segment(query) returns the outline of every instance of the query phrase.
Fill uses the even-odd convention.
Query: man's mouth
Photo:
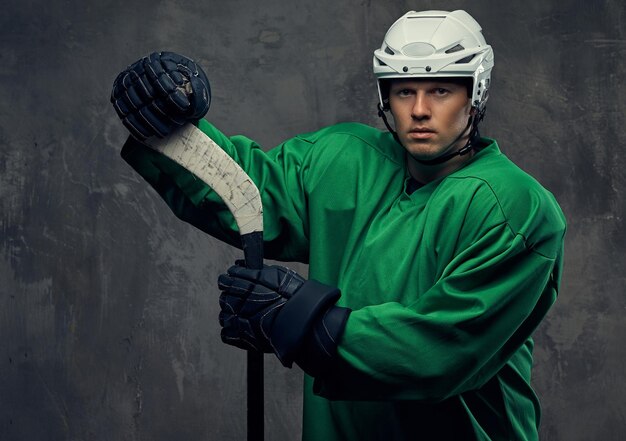
[[[417,127],[415,128],[414,128],[409,131],[409,135],[411,138],[418,139],[426,139],[432,137],[436,132],[436,131],[427,127]]]

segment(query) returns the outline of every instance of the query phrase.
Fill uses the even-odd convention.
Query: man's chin
[[[423,140],[415,141],[411,140],[411,141],[404,144],[405,149],[413,159],[422,160],[426,161],[431,160],[439,156],[443,153],[441,147],[435,143],[430,140]]]
[[[403,139],[403,146],[410,156],[417,160],[424,161],[432,160],[440,157],[462,146],[459,142],[449,145],[442,145],[442,143],[432,138],[423,140],[407,139]]]

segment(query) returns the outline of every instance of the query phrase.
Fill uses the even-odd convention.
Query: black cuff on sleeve
[[[312,330],[303,344],[295,361],[308,375],[316,378],[322,376],[331,368],[337,353],[337,346],[345,328],[351,309],[337,306],[331,306],[326,312],[324,316],[316,322]]]
[[[340,298],[340,289],[312,280],[307,280],[285,304],[276,318],[271,330],[270,342],[278,358],[284,366],[291,367],[295,357],[314,325],[326,311],[330,307]]]

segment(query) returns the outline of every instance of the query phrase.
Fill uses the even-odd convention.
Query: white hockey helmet
[[[494,63],[493,49],[486,42],[481,32],[482,28],[468,13],[462,10],[450,11],[424,11],[420,12],[410,11],[398,19],[388,30],[380,49],[375,50],[373,60],[373,69],[377,82],[381,109],[388,109],[388,98],[381,88],[381,80],[397,78],[418,78],[449,77],[472,78],[471,103],[480,111],[484,111],[489,89],[491,73]]]

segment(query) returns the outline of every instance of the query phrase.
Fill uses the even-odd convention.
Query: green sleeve
[[[308,219],[306,197],[307,172],[312,143],[300,137],[293,138],[266,153],[255,142],[243,136],[227,137],[205,120],[201,120],[198,127],[215,141],[241,166],[257,185],[262,196],[263,207],[265,252],[267,258],[306,262],[308,258]],[[171,160],[129,137],[122,150],[122,156],[159,194],[177,217],[207,233],[234,246],[240,247],[238,229],[233,217],[219,196],[192,174]]]
[[[459,213],[438,219],[439,223],[454,223],[454,217],[480,220],[457,230],[452,226],[446,234],[437,234],[441,241],[453,244],[466,240],[460,248],[435,242],[430,243],[435,252],[443,253],[445,247],[454,249],[452,258],[436,273],[434,282],[407,304],[393,302],[363,307],[352,312],[339,345],[339,360],[331,373],[315,380],[315,392],[327,398],[343,400],[416,400],[437,402],[482,386],[497,373],[528,339],[557,296],[560,270],[563,231],[560,225],[547,229],[541,242],[553,241],[552,253],[548,255],[538,252],[525,235],[514,232],[495,204],[484,201],[475,204],[470,213]]]

